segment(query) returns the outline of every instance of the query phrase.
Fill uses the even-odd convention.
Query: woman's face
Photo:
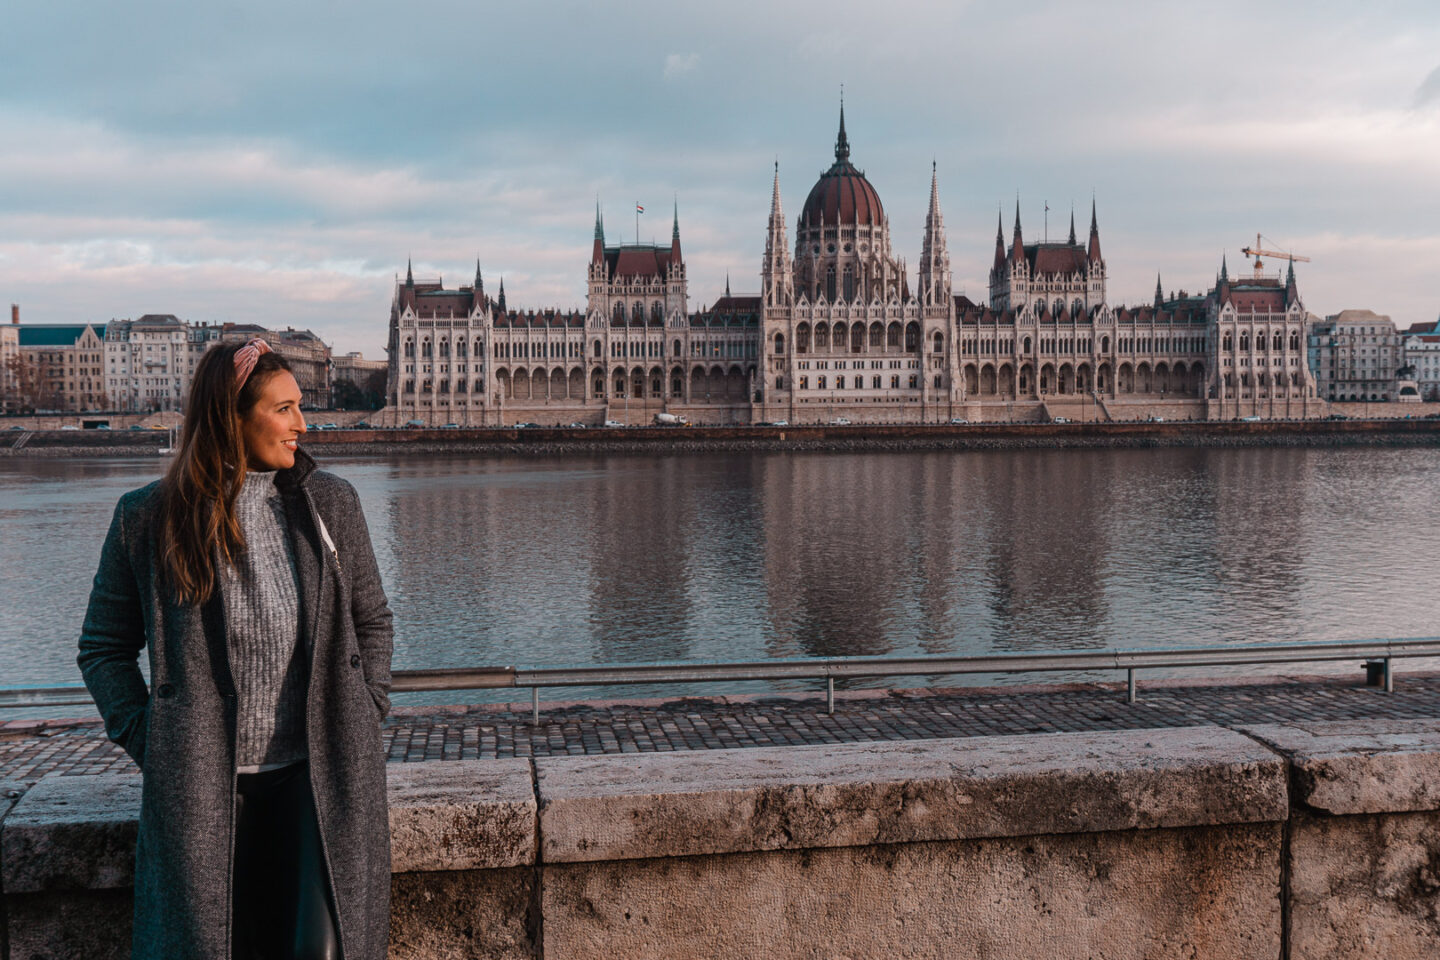
[[[287,469],[294,465],[299,436],[307,430],[300,408],[301,392],[293,375],[286,370],[274,372],[261,386],[259,399],[241,420],[242,437],[245,445],[248,470],[266,471]]]

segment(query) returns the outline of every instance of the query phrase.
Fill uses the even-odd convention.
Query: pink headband
[[[263,354],[273,352],[266,340],[256,338],[249,341],[235,353],[234,358],[237,392],[242,389],[257,363],[259,358]]]

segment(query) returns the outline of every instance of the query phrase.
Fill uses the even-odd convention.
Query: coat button
[[[168,683],[162,683],[159,687],[157,692],[159,697],[168,699],[174,695],[174,688],[172,684]]]
[[[359,667],[361,663],[361,658],[357,655],[352,655],[350,659],[350,665],[353,667]]]

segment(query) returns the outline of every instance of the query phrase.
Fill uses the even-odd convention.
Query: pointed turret
[[[793,299],[794,282],[781,199],[777,159],[775,166],[772,193],[772,206],[767,231],[765,258],[762,264],[763,298],[768,305],[781,305],[790,303]]]
[[[1092,197],[1092,215],[1089,238],[1088,259],[1093,263],[1101,260],[1101,252],[1095,201]]]
[[[1286,282],[1286,289],[1285,302],[1287,307],[1298,300],[1298,290],[1294,267],[1294,262],[1293,260],[1288,263]]]
[[[1019,202],[1017,197],[1012,247],[1010,257],[1012,262],[1016,264],[1023,262],[1024,258],[1023,240],[1021,227]]]
[[[482,297],[484,293],[483,286],[483,278],[479,259],[477,257],[474,285],[474,293],[477,300]]]
[[[1222,268],[1217,282],[1216,293],[1218,303],[1222,305],[1229,300],[1230,290],[1230,280],[1228,274],[1228,266],[1225,255],[1222,253]]]
[[[412,262],[410,258],[407,258],[406,288],[413,289],[414,285]]]
[[[502,314],[507,312],[503,276],[502,274],[499,284],[499,289],[497,299],[497,308]]]
[[[680,235],[678,223],[678,196],[675,201],[672,232],[671,263],[678,265],[681,261],[681,254]]]
[[[604,235],[603,220],[599,202],[597,198],[594,237],[592,252],[592,263],[598,264],[604,262]]]
[[[926,219],[920,267],[920,288],[922,297],[928,305],[943,305],[949,296],[950,282],[949,262],[938,195],[938,175],[936,165],[932,160],[932,178],[929,209]]]
[[[998,271],[1003,267],[1006,257],[1003,234],[1003,213],[997,204],[997,230],[994,261],[991,269]]]
[[[1228,274],[1227,254],[1222,254],[1222,269],[1220,275],[1220,281],[1223,283],[1228,283],[1229,279]]]
[[[845,125],[843,98],[842,94],[840,109],[839,129],[835,149],[835,158],[837,163],[848,163],[850,151]]]
[[[1076,245],[1077,241],[1075,227],[1073,206],[1070,217],[1068,244],[1072,246]]]
[[[724,296],[727,298],[731,297],[730,276],[727,270],[726,279],[725,291]]]
[[[1154,305],[1157,311],[1161,309],[1164,301],[1164,298],[1160,275],[1157,271],[1157,280],[1154,298]]]

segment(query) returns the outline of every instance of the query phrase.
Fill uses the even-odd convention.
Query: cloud
[[[1432,71],[1415,91],[1414,102],[1414,108],[1424,107],[1440,98],[1440,66]]]
[[[694,52],[685,55],[674,53],[668,54],[665,59],[663,72],[665,79],[672,79],[692,72],[698,67],[700,60],[700,55]]]

